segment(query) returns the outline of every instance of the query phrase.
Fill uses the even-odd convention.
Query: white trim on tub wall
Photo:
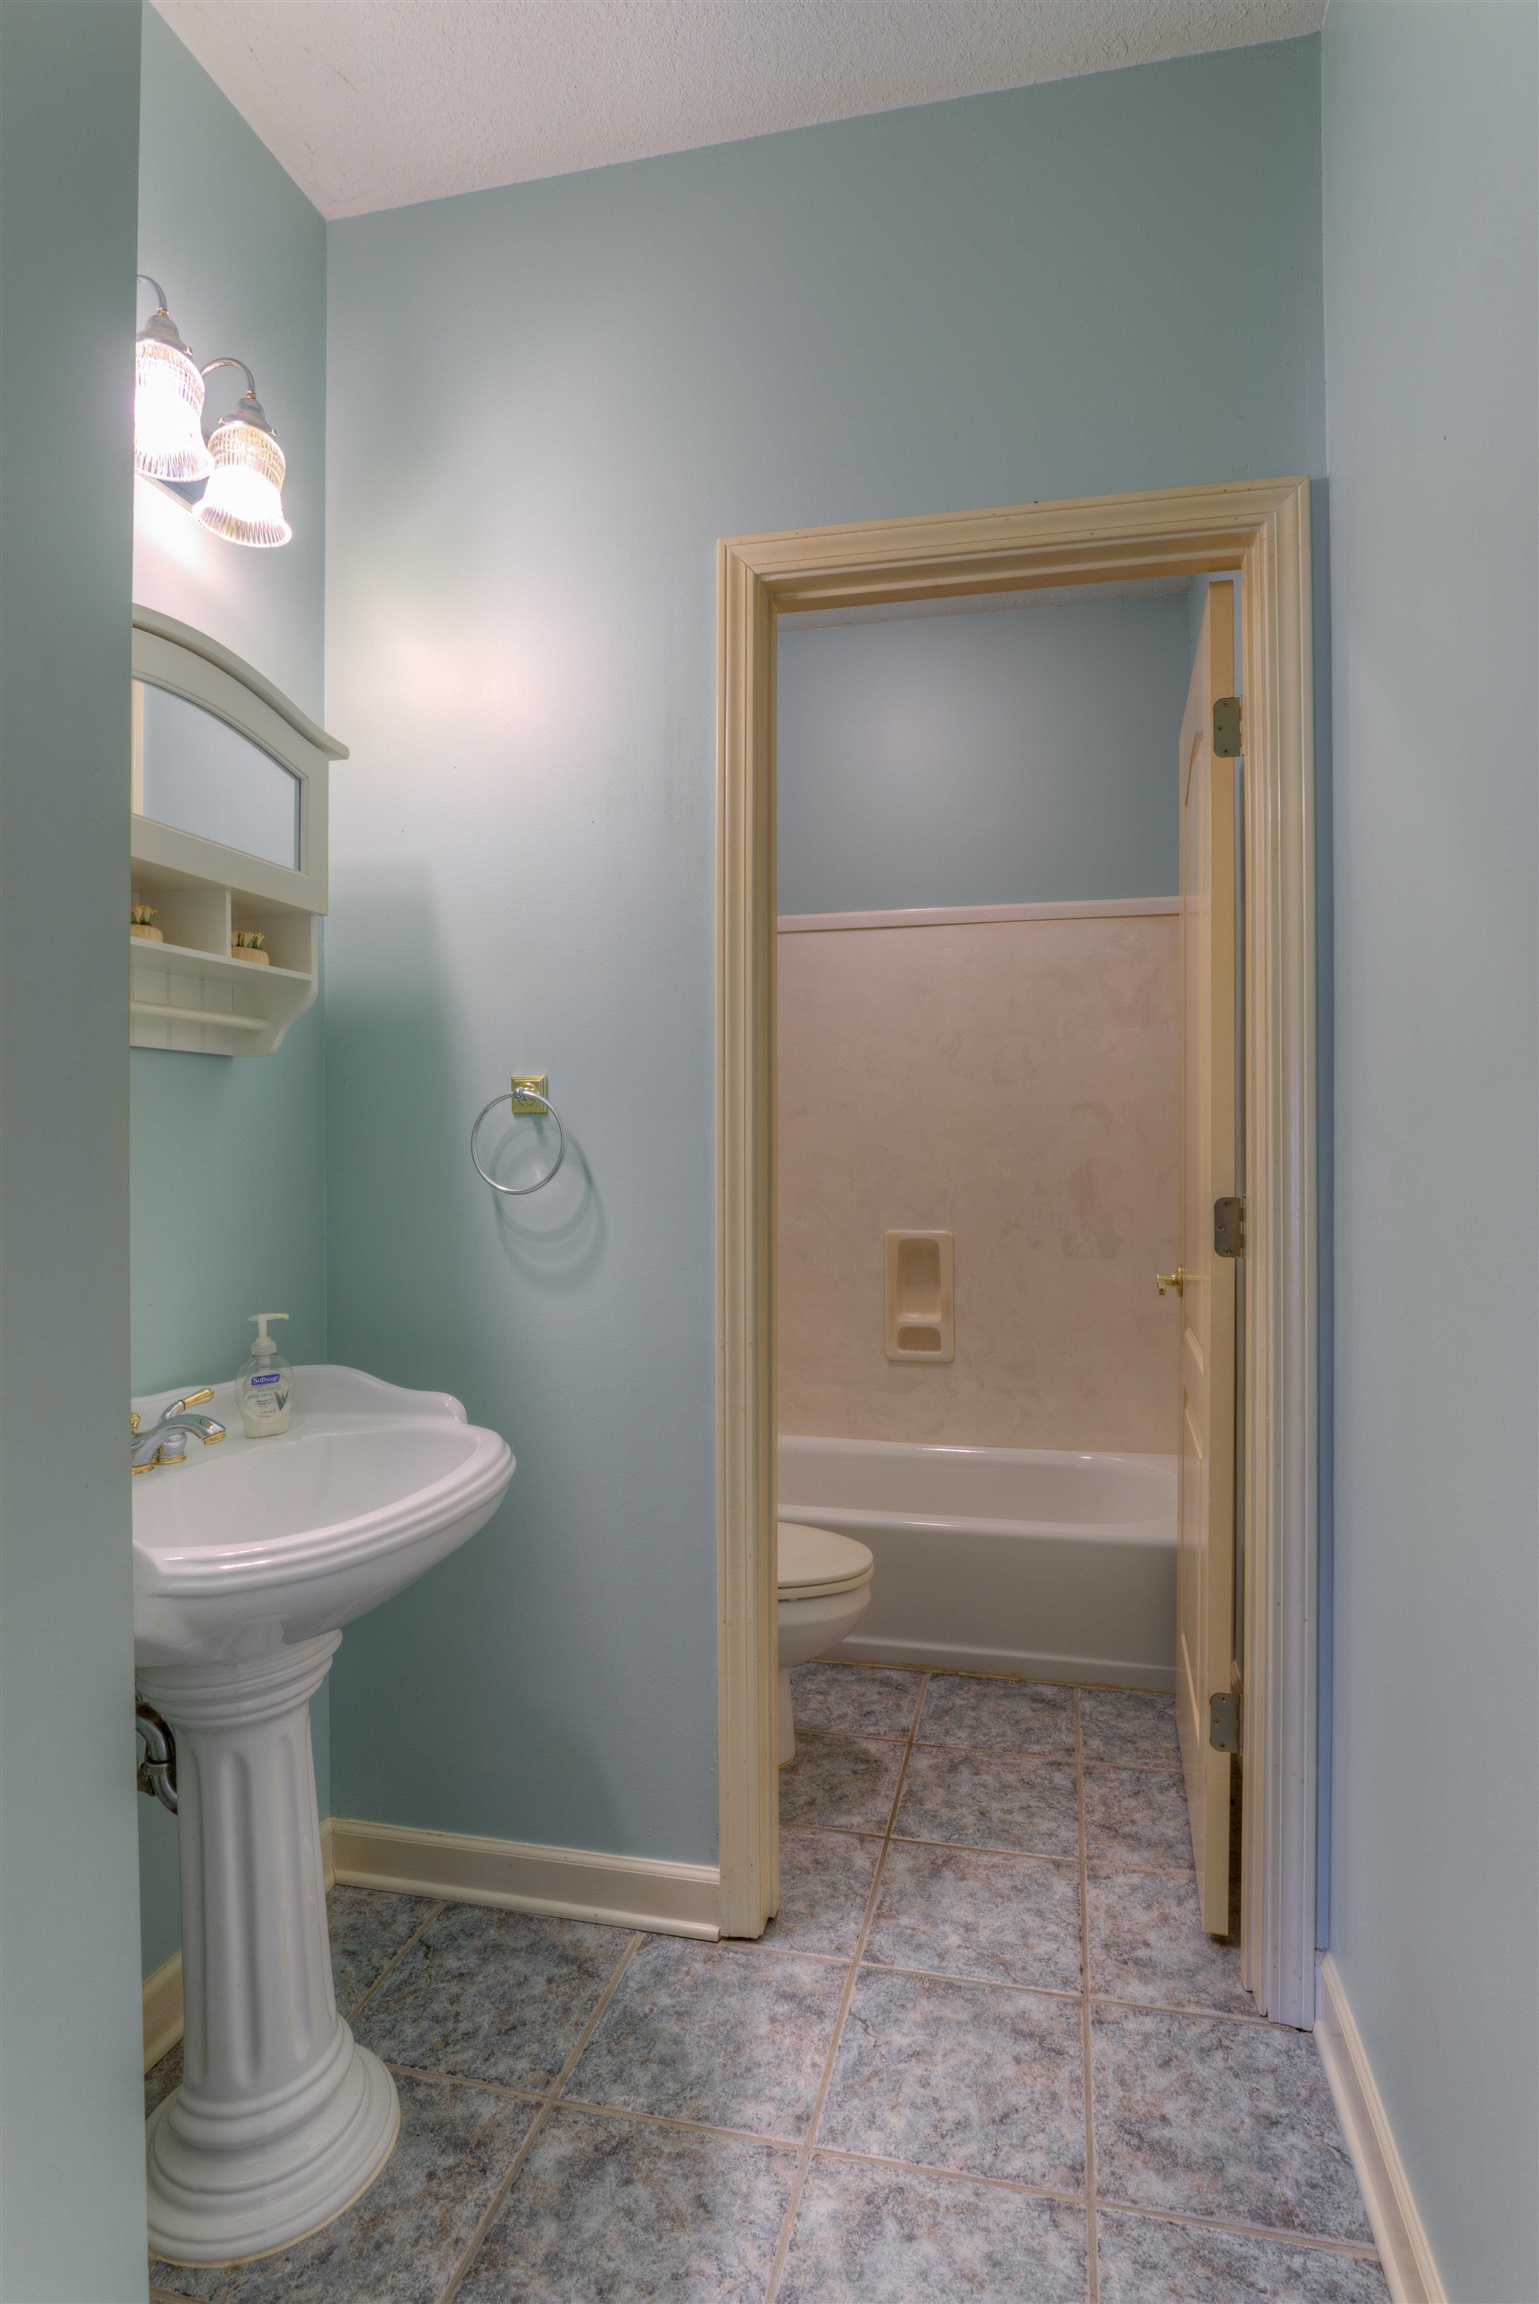
[[[1333,1959],[1328,1952],[1320,1959],[1315,2034],[1360,2184],[1393,2304],[1447,2304],[1447,2298],[1366,2053]]]
[[[1059,920],[1178,915],[1178,896],[1154,897],[1048,901],[1022,904],[778,916],[776,926],[781,934]]]

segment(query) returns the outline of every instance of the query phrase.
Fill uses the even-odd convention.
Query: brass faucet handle
[[[207,1386],[185,1396],[179,1404],[182,1408],[194,1407],[213,1399],[215,1388]]]
[[[130,1420],[131,1434],[138,1434],[140,1427],[140,1415],[138,1411],[131,1411]]]
[[[1173,1273],[1157,1273],[1156,1278],[1158,1292],[1162,1298],[1170,1288],[1179,1296],[1184,1296],[1184,1292],[1186,1276],[1183,1267],[1179,1265]]]

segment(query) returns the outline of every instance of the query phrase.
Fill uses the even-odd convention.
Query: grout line
[[[1076,1765],[1073,1748],[1028,1749],[927,1736],[916,1739],[921,1751],[964,1752],[983,1759],[1031,1764],[1070,1766]],[[813,1721],[798,1723],[798,1736],[815,1742],[840,1740],[861,1744],[904,1744],[908,1737],[882,1730]],[[1083,1765],[1094,1772],[1115,1771],[1173,1777],[1181,1774],[1180,1761],[1164,1757],[1121,1756],[1085,1761]]]
[[[1105,2199],[1099,2204],[1109,2212],[1177,2226],[1230,2233],[1280,2245],[1302,2247],[1379,2265],[1383,2264],[1375,2243],[1344,2240],[1321,2234],[1206,2215],[1196,2211],[1173,2211],[1141,2206],[1116,2199]]]
[[[863,1958],[861,1964],[863,1971],[879,1975],[896,1975],[950,1983],[974,1990],[998,1990],[1024,1996],[1048,1998],[1057,2001],[1077,2001],[1084,1995],[1072,1989],[1026,1984],[1006,1979],[945,1970],[929,1970],[906,1965]]]
[[[794,1835],[806,1832],[817,1832],[829,1836],[880,1840],[886,1836],[881,1830],[855,1826],[826,1826],[808,1822],[796,1822],[783,1825],[780,1831]],[[723,1939],[723,1941],[736,1941],[736,1939]]]
[[[1260,2014],[1216,2009],[1188,2003],[1176,2004],[1140,2001],[1120,1994],[1096,1992],[1089,1996],[1097,2007],[1122,2008],[1135,2013],[1177,2017],[1263,2028],[1271,2031],[1279,2028],[1271,2019]]]
[[[887,1822],[867,1898],[854,1952],[851,1956],[820,2078],[764,2292],[764,2304],[773,2304],[781,2281],[832,2080],[845,2023],[851,2005],[876,1908],[892,1832],[931,1677],[926,1671],[920,1679],[919,1691],[887,1817]]]
[[[868,1826],[826,1826],[807,1820],[799,1820],[782,1828],[790,1833],[817,1833],[827,1837],[893,1840],[897,1845],[934,1847],[962,1853],[1020,1858],[1030,1862],[1078,1866],[1078,1854],[1064,1856],[1000,1844],[937,1840],[914,1834],[880,1831]],[[1191,1867],[1160,1867],[1134,1864],[1121,1859],[1093,1858],[1097,1878],[1124,1872],[1142,1877],[1189,1880],[1195,1877]]]
[[[1080,2207],[1084,2205],[1082,2193],[984,2175],[947,2164],[929,2164],[846,2148],[814,2145],[811,2157],[867,2166],[884,2167],[902,2172],[984,2187]],[[597,2119],[610,2119],[751,2143],[783,2153],[804,2154],[805,2141],[690,2119],[680,2115],[654,2113],[566,2096],[559,2102],[562,2112],[575,2111]]]
[[[1087,2304],[1099,2304],[1098,2236],[1092,2042],[1092,1990],[1087,1836],[1083,1752],[1083,1729],[1079,1694],[1076,1689],[1074,1700],[1077,1811],[1079,1843],[1079,1891],[1082,1972],[1080,2005],[1082,2044],[1083,2104],[1085,2128],[1086,2288]]]
[[[1049,1986],[962,1970],[935,1970],[862,1956],[859,1962],[864,1972],[898,1975],[1060,2000],[1078,2000],[1084,1996],[1082,1989]],[[1090,1996],[1097,2007],[1120,2008],[1136,2013],[1233,2023],[1275,2029],[1270,2019],[1254,2012],[1227,2010],[1194,2003],[1146,2002],[1122,1993],[1095,1991]],[[739,1958],[767,1957],[808,1961],[824,1965],[847,1967],[855,1954],[813,1951],[793,1944],[723,1938],[720,1948],[726,1955]],[[454,2082],[461,2076],[402,2065],[402,2070]],[[892,1846],[915,1845],[895,1838]],[[485,2082],[467,2082],[474,2085],[493,2086]],[[761,2133],[722,2130],[726,2133]]]
[[[722,1938],[719,1948],[735,1957],[750,1957],[762,1955],[783,1959],[789,1958],[814,1961],[827,1965],[848,1966],[852,1954],[811,1951],[793,1944],[765,1943],[762,1939]]]
[[[1031,1862],[1079,1866],[1078,1854],[1064,1856],[997,1844],[938,1840],[894,1832],[890,1836],[899,1846],[926,1846],[963,1853],[1020,1858]],[[1192,1868],[1156,1868],[1107,1859],[1086,1859],[1094,1868],[1097,1879],[1115,1873],[1130,1873],[1142,1877],[1189,1880],[1195,1877]],[[795,1829],[821,1829],[802,1826]]]
[[[895,1828],[896,1819],[904,1788],[907,1771],[917,1741],[929,1684],[929,1672],[924,1672],[914,1713],[903,1747],[903,1753],[883,1832],[883,1860]],[[873,1881],[867,1925],[874,1905],[877,1883],[880,1877],[881,1863],[879,1859],[877,1876]],[[863,1925],[857,1957],[863,1948],[867,1927]]]
[[[1195,1876],[1192,1867],[1176,1868],[1165,1868],[1137,1865],[1108,1858],[1089,1856],[1087,1860],[1087,1871],[1090,1878],[1100,1880],[1126,1875],[1155,1880],[1194,1882]]]
[[[915,1835],[895,1833],[891,1836],[899,1846],[931,1847],[970,1855],[975,1854],[1007,1857],[1030,1862],[1078,1867],[1078,1855],[1060,1856],[1047,1855],[1035,1850],[1006,1847],[999,1845],[929,1839]]]
[[[753,2143],[785,2153],[800,2154],[804,2140],[692,2119],[684,2115],[661,2114],[564,2095],[559,2107],[563,2112],[574,2111],[597,2118],[612,2119]]]
[[[866,1956],[859,1958],[863,1971],[884,1975],[899,1975],[1058,2000],[1078,2000],[1085,1996],[1081,1988],[1050,1986],[959,1969],[930,1969]],[[1217,2008],[1199,2003],[1144,2001],[1125,1993],[1094,1991],[1090,1996],[1095,2006],[1122,2009],[1135,2013],[1232,2023],[1275,2030],[1270,2019],[1258,2013]],[[741,1939],[722,1939],[719,1949],[729,1957],[750,1959],[765,1956],[847,1968],[855,1954],[815,1951],[793,1944]],[[496,2084],[433,2069],[394,2064],[390,2067],[417,2076],[458,2084],[498,2088],[500,2093],[520,2096],[527,2101],[541,2101],[528,2092],[501,2088]],[[751,2133],[758,2136],[761,2132],[722,2129],[722,2133]],[[914,1845],[894,1838],[892,1846]]]
[[[1006,1745],[980,1743],[944,1737],[927,1736],[918,1739],[919,1749],[927,1751],[962,1751],[982,1758],[1049,1763],[1070,1766],[1074,1765],[1073,1744],[1045,1749],[1019,1748]]]
[[[1155,1879],[1195,1881],[1195,1874],[1193,1866],[1158,1866],[1137,1864],[1120,1857],[1092,1857],[1088,1859],[1091,1878],[1106,1879],[1123,1874],[1128,1874]]]
[[[570,2077],[633,1959],[645,1939],[642,1931],[632,1932],[628,1943],[597,2003],[529,2127],[504,2178],[500,2181],[438,2300],[438,2304],[450,2304],[461,2288],[475,2255],[507,2197],[536,2140],[547,2124],[566,2080]]]
[[[1082,1764],[1088,1773],[1118,1772],[1145,1775],[1161,1775],[1167,1778],[1177,1778],[1182,1773],[1179,1761],[1121,1757],[1113,1759],[1087,1760]]]
[[[1082,2193],[989,2176],[944,2164],[930,2164],[832,2146],[816,2146],[813,2157],[861,2166],[890,2168],[895,2171],[1001,2191],[1009,2194],[1048,2200],[1082,2210],[1086,2204]]]
[[[439,1900],[402,1944],[369,1986],[348,2009],[346,2019],[350,2025],[362,2012],[368,2003],[392,1975],[429,1926],[447,1909],[449,1899]]]
[[[454,2073],[430,2067],[416,2067],[398,2060],[382,2058],[391,2073],[400,2077],[448,2087],[462,2087],[491,2094],[508,2101],[537,2106],[546,2102],[545,2095],[537,2091],[523,2090],[474,2076]]]

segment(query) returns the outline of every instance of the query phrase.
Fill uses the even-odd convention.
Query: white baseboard
[[[1063,1684],[1084,1684],[1172,1693],[1175,1687],[1174,1667],[1133,1661],[980,1647],[921,1640],[886,1639],[856,1634],[846,1636],[833,1660],[905,1665],[942,1671],[1029,1678]]]
[[[330,1817],[321,1824],[324,1882],[431,1896],[707,1940],[719,1937],[719,1868],[434,1832]],[[179,1952],[143,1983],[145,2070],[149,2070],[183,2035],[182,1961]]]
[[[1320,1960],[1315,2034],[1365,2200],[1393,2304],[1447,2304],[1447,2299],[1361,2039],[1332,1956],[1327,1953]]]
[[[346,1819],[330,1820],[336,1880],[345,1884],[434,1896],[701,1939],[718,1938],[719,1868],[422,1830]]]
[[[146,2073],[181,2039],[183,2030],[182,1958],[179,1951],[143,1982],[143,2067]]]

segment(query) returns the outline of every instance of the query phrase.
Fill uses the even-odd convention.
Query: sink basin
[[[461,1404],[447,1395],[403,1390],[346,1367],[301,1367],[295,1371],[294,1411],[286,1434],[249,1440],[243,1432],[233,1383],[219,1387],[203,1412],[226,1424],[228,1438],[208,1448],[194,1442],[184,1465],[157,1468],[133,1480],[136,1661],[143,1666],[250,1657],[340,1628],[412,1581],[486,1524],[509,1486],[514,1460],[500,1435],[468,1424]],[[176,1394],[164,1393],[133,1403],[148,1427]]]
[[[382,2062],[357,2044],[334,2004],[308,1704],[324,1681],[346,1624],[405,1587],[487,1523],[505,1495],[515,1462],[499,1434],[470,1425],[451,1396],[398,1389],[353,1369],[299,1367],[289,1431],[253,1441],[243,1434],[233,1383],[218,1388],[205,1411],[227,1426],[228,1438],[132,1479],[136,1656],[139,1693],[168,1723],[175,1739],[182,1906],[184,2078],[147,2124],[149,2244],[164,2259],[191,2265],[224,2264],[275,2251],[332,2220],[373,2181],[392,2151],[400,2119],[394,2083]],[[163,1393],[134,1403],[148,1424],[175,1395]]]

